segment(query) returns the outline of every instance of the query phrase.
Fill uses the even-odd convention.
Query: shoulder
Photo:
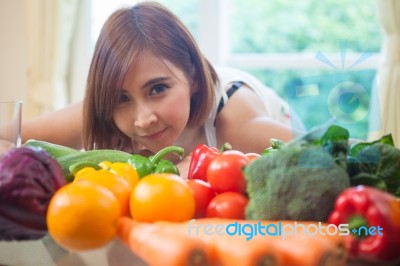
[[[218,76],[220,81],[220,85],[222,88],[226,88],[229,84],[235,81],[242,81],[246,83],[250,80],[255,80],[255,78],[248,73],[243,71],[242,70],[230,67],[215,67]]]
[[[220,85],[217,89],[224,100],[224,106],[221,113],[217,116],[232,116],[232,113],[240,112],[240,110],[244,110],[251,109],[247,111],[259,112],[260,111],[269,113],[267,101],[272,98],[269,94],[269,91],[273,91],[259,80],[251,74],[236,68],[224,67],[215,67],[220,80]],[[240,81],[242,84],[239,89],[235,90],[232,96],[228,99],[226,93],[235,83]]]
[[[267,117],[268,113],[263,102],[254,91],[250,89],[247,85],[243,85],[240,89],[236,91],[225,105],[218,115],[216,120],[217,140],[222,143],[229,142],[235,147],[240,148],[246,137],[251,136],[246,134],[247,129],[252,122],[260,117]]]
[[[244,79],[244,84],[232,95],[221,110],[216,119],[216,130],[218,146],[225,142],[231,143],[234,148],[247,152],[259,152],[269,145],[269,141],[272,137],[284,140],[288,140],[293,137],[289,128],[279,121],[271,110],[271,105],[278,105],[279,99],[273,95],[266,95],[259,92],[254,86],[251,79]],[[272,109],[280,109],[275,107]],[[267,98],[264,96],[271,96]]]
[[[242,81],[252,88],[257,88],[261,87],[267,89],[271,89],[260,81],[260,80],[250,73],[237,68],[229,67],[215,67],[215,69],[221,81],[222,81],[221,84],[228,84],[229,82],[236,81]]]
[[[224,105],[217,117],[216,125],[223,125],[229,122],[241,123],[242,121],[257,115],[262,115],[268,113],[263,100],[257,92],[257,91],[254,87],[254,82],[255,78],[249,74],[239,69],[223,67],[217,67],[216,69],[220,79],[220,90],[222,90],[224,95],[226,95],[226,91],[237,81],[243,82],[239,89],[235,90],[231,97],[225,99]]]
[[[219,114],[217,120],[219,122],[229,121],[236,122],[242,122],[242,121],[257,115],[267,115],[267,111],[264,103],[260,97],[247,85],[243,84],[231,97],[225,104],[224,107]]]

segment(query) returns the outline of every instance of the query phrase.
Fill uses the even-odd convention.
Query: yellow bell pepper
[[[96,166],[87,166],[80,169],[76,171],[74,181],[78,180],[88,175],[94,174],[99,175],[106,175],[111,174],[119,176],[125,179],[130,185],[132,188],[138,182],[139,178],[137,172],[130,164],[122,162],[117,162],[113,163],[109,161],[102,161]]]
[[[113,174],[123,177],[126,180],[133,186],[138,182],[139,178],[137,171],[129,164],[124,162],[115,162],[113,163],[109,161],[104,161],[99,163],[99,165],[102,169],[107,170]]]

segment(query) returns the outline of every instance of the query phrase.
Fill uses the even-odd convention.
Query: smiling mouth
[[[162,137],[164,134],[166,130],[166,128],[162,130],[153,134],[143,136],[142,138],[147,141],[153,141],[158,139]]]

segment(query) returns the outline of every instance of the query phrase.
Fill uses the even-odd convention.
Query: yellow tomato
[[[194,197],[187,183],[180,177],[176,175],[162,173],[164,174],[151,174],[141,178],[133,190],[130,199],[130,209],[131,215],[135,220],[148,222],[152,222],[160,220],[177,222],[189,220],[193,218],[195,210],[195,202]]]

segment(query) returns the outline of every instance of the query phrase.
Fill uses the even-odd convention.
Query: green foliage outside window
[[[232,0],[231,25],[231,49],[233,53],[272,53],[310,52],[323,51],[327,53],[337,51],[339,40],[347,40],[348,52],[378,52],[382,41],[381,34],[375,11],[375,2],[371,0],[355,0],[351,1],[343,0],[303,0],[299,1],[281,0]]]
[[[235,54],[252,53],[310,53],[315,55],[319,52],[326,54],[335,54],[356,52],[361,54],[378,53],[382,42],[382,34],[375,13],[375,1],[355,0],[350,2],[345,0],[305,0],[299,1],[279,0],[275,1],[241,0],[233,0],[231,28],[231,52]],[[292,69],[279,70],[250,68],[246,70],[261,79],[263,83],[277,91],[278,94],[285,98],[301,117],[307,129],[325,122],[330,118],[337,119],[337,122],[349,129],[352,137],[365,140],[368,136],[370,115],[376,120],[379,114],[369,114],[369,101],[361,100],[358,96],[351,93],[346,93],[346,89],[342,89],[342,95],[332,101],[332,96],[336,89],[344,84],[353,84],[353,88],[346,88],[348,92],[354,92],[356,86],[362,89],[362,94],[370,100],[377,100],[370,97],[372,88],[375,84],[376,69],[370,69],[355,71],[351,69],[342,69],[340,65],[338,68],[329,70],[311,69],[296,70]],[[314,84],[318,89],[318,95],[307,97],[295,97],[289,94],[304,84]],[[339,46],[345,41],[345,51]],[[338,108],[331,108],[334,103]],[[349,119],[340,119],[344,117]]]

